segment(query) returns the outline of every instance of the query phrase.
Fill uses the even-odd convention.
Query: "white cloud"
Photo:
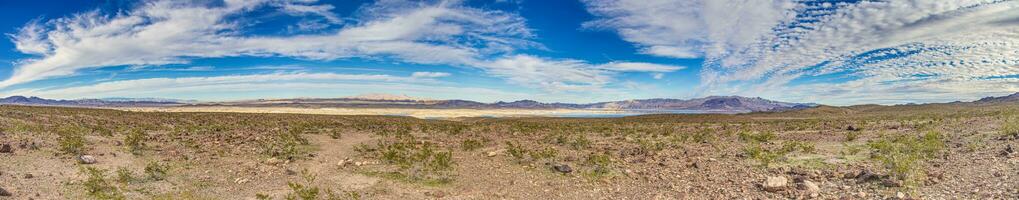
[[[160,1],[148,2],[133,10],[113,15],[105,15],[95,11],[52,20],[42,23],[29,23],[13,38],[20,52],[42,56],[25,60],[15,68],[12,76],[0,83],[0,88],[32,81],[75,74],[78,70],[123,65],[153,65],[186,63],[193,58],[213,58],[233,56],[281,56],[317,60],[328,60],[355,57],[390,57],[405,62],[436,64],[471,65],[486,55],[511,51],[516,47],[533,45],[525,39],[532,36],[519,16],[503,12],[479,10],[445,2],[433,4],[417,3],[395,3],[391,1],[369,6],[357,23],[347,25],[333,33],[325,34],[286,36],[242,36],[235,33],[243,28],[226,18],[264,8],[267,4],[280,2],[264,0],[260,1],[226,1],[224,6],[213,6],[175,1]],[[292,12],[328,12],[329,7],[301,7],[310,5],[303,4],[288,8]]]
[[[360,84],[398,83],[431,84],[438,83],[430,77],[406,77],[378,74],[347,74],[325,73],[274,73],[270,74],[238,75],[203,77],[152,78],[102,82],[98,84],[50,89],[25,89],[10,91],[10,95],[36,96],[61,99],[86,97],[135,96],[142,94],[151,94],[158,95],[160,91],[164,92],[185,93],[200,93],[236,91],[242,88],[237,86],[268,85],[287,83],[318,84],[333,84],[346,82]],[[242,90],[247,91],[265,91],[269,89],[258,87],[250,87]]]
[[[423,78],[435,78],[446,77],[451,75],[450,73],[440,72],[414,72],[413,74],[412,72],[412,77]]]
[[[600,65],[599,68],[611,71],[630,72],[657,72],[661,73],[666,72],[671,72],[679,70],[686,68],[681,66],[676,66],[656,64],[650,63],[628,62],[611,62],[606,64]]]
[[[982,0],[938,1],[916,0],[816,4],[809,2],[724,0],[696,1],[673,0],[640,1],[618,0],[585,0],[590,12],[600,17],[585,26],[615,30],[625,40],[642,47],[644,53],[666,57],[700,57],[706,60],[702,70],[703,92],[785,98],[792,93],[803,93],[796,102],[824,92],[817,87],[835,87],[844,99],[858,99],[858,102],[826,98],[819,101],[847,103],[866,103],[878,99],[894,99],[880,102],[908,101],[893,96],[907,94],[922,101],[947,97],[974,99],[982,95],[1015,92],[1015,87],[978,87],[982,83],[1016,84],[1016,79],[1002,78],[1019,75],[1019,24],[1019,2]],[[826,76],[840,76],[848,79],[834,82],[802,83],[795,80],[818,79]],[[969,92],[962,90],[963,86],[982,92]],[[910,88],[908,94],[895,88]],[[854,95],[860,98],[850,98],[844,95]]]
[[[458,1],[421,2],[399,1],[381,1],[363,6],[350,18],[341,18],[332,13],[334,7],[313,1],[229,0],[215,6],[185,1],[156,1],[146,2],[133,9],[112,14],[94,11],[46,21],[31,22],[11,37],[20,52],[38,56],[18,62],[10,77],[0,82],[0,89],[39,80],[76,75],[83,71],[112,66],[141,66],[134,70],[165,70],[157,66],[172,64],[187,64],[194,59],[250,56],[259,57],[286,57],[322,61],[353,58],[375,59],[420,64],[432,64],[479,69],[488,75],[504,79],[510,83],[552,92],[589,92],[599,90],[607,93],[607,87],[618,87],[613,83],[619,74],[638,72],[654,73],[653,77],[662,78],[664,73],[680,70],[685,67],[638,62],[614,62],[603,64],[592,64],[582,60],[547,58],[513,53],[520,48],[544,48],[530,39],[535,37],[521,16],[512,13],[466,7]],[[291,25],[304,30],[324,30],[314,34],[274,35],[245,35],[248,25],[234,17],[269,9],[290,15],[318,17]],[[443,72],[416,72],[411,78],[437,78],[451,75]],[[265,70],[287,70],[294,67],[263,67],[246,68]],[[328,30],[332,25],[315,24],[317,20],[324,20],[337,26],[334,30]],[[221,70],[213,68],[195,68],[192,70]],[[165,78],[178,81],[191,79]]]
[[[670,72],[683,69],[682,67],[647,63],[629,62],[615,62],[599,65],[594,65],[580,60],[564,59],[554,59],[544,58],[527,55],[517,55],[496,60],[481,66],[489,74],[507,79],[512,83],[542,89],[553,92],[560,91],[591,91],[603,89],[607,85],[614,81],[614,75],[620,72],[653,72],[657,73]]]

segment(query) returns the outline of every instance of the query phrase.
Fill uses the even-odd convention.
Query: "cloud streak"
[[[641,47],[643,53],[664,57],[705,59],[701,76],[703,93],[757,95],[795,101],[806,100],[809,95],[824,94],[822,87],[835,87],[837,91],[862,97],[855,101],[821,100],[846,104],[870,102],[869,97],[892,99],[896,95],[911,94],[918,98],[944,99],[942,94],[955,94],[970,99],[989,94],[997,95],[1016,92],[1014,87],[975,87],[979,83],[1016,84],[1016,79],[997,78],[992,81],[987,77],[1006,77],[1019,75],[1019,51],[1014,50],[1019,46],[1019,2],[979,0],[943,1],[863,1],[854,3],[774,0],[769,1],[715,0],[707,1],[664,0],[644,1],[618,0],[585,0],[589,11],[600,18],[586,24],[586,27],[613,30],[623,39]],[[838,82],[810,82],[830,76],[846,77]],[[958,86],[972,86],[986,91],[970,92],[959,90]],[[797,97],[786,97],[790,93],[803,93]],[[911,92],[903,93],[899,88],[908,87]]]
[[[603,90],[619,73],[648,72],[659,78],[685,67],[636,62],[615,62],[603,64],[591,64],[581,60],[549,58],[514,53],[519,49],[544,47],[530,40],[535,37],[523,18],[513,13],[473,8],[462,5],[459,1],[419,2],[397,1],[381,1],[363,6],[347,21],[332,13],[333,6],[310,1],[253,0],[249,1],[225,1],[222,6],[176,1],[156,1],[146,2],[131,10],[110,14],[94,11],[46,21],[32,21],[11,37],[19,52],[37,56],[18,63],[10,77],[0,82],[0,88],[51,78],[73,76],[83,71],[112,66],[153,66],[190,63],[193,59],[235,57],[285,57],[316,61],[326,61],[354,58],[388,60],[404,63],[453,66],[479,69],[488,75],[505,79],[509,83],[559,92]],[[341,26],[336,29],[319,33],[278,36],[244,35],[246,26],[235,17],[263,10],[275,11],[294,16],[311,17]],[[421,72],[413,75],[420,78],[440,78],[451,74],[438,72]],[[319,29],[330,27],[315,25]]]

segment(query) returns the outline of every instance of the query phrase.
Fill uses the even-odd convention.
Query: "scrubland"
[[[824,107],[779,113],[672,115],[652,115],[618,118],[462,118],[430,120],[407,117],[245,113],[137,112],[99,109],[11,106],[0,106],[0,187],[8,198],[17,199],[739,199],[1019,199],[1019,152],[1019,105],[958,106],[954,105],[926,105],[922,106],[891,106]]]

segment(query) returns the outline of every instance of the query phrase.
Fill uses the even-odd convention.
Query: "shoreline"
[[[343,115],[369,115],[392,116],[406,116],[425,119],[432,118],[486,117],[549,117],[590,114],[595,115],[618,115],[635,113],[630,111],[620,110],[595,110],[573,109],[549,109],[545,110],[531,109],[428,109],[406,108],[304,108],[282,107],[242,107],[220,106],[209,106],[205,107],[137,107],[111,108],[118,110],[138,112],[215,112],[238,113],[275,113],[298,114]]]

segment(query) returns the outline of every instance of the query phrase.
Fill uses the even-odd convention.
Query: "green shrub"
[[[81,168],[81,172],[87,177],[83,184],[88,195],[96,199],[125,199],[125,196],[121,193],[120,189],[110,184],[105,178],[106,170],[99,169],[92,167],[85,167]]]
[[[58,142],[59,150],[67,154],[78,155],[84,153],[86,142],[80,130],[75,128],[66,127],[64,128],[58,129],[57,133],[58,135]]]
[[[937,156],[945,147],[943,135],[939,132],[935,131],[929,131],[921,137],[904,135],[894,136],[885,136],[878,140],[867,143],[871,150],[871,158],[879,162],[888,172],[891,177],[904,182],[910,185],[923,180],[926,171],[925,166],[926,161]]]
[[[462,141],[461,145],[460,145],[462,150],[467,151],[472,151],[480,148],[484,146],[482,142],[478,140],[472,139],[467,139]]]
[[[607,154],[603,154],[596,153],[588,155],[584,162],[585,165],[591,167],[591,169],[587,174],[589,177],[596,178],[604,177],[612,173],[612,162],[611,157]]]
[[[514,143],[510,141],[507,141],[506,144],[507,148],[507,152],[514,158],[518,160],[523,160],[528,153],[528,151],[527,150],[522,148],[519,144]]]
[[[133,172],[123,167],[121,167],[116,170],[117,176],[117,181],[124,184],[132,182],[135,180]]]
[[[124,139],[124,143],[128,148],[131,153],[136,155],[140,154],[143,149],[144,151],[145,145],[145,141],[147,136],[144,130],[138,129],[131,129],[127,134]]]
[[[845,133],[845,141],[848,142],[852,142],[856,140],[859,136],[862,133],[858,131],[850,131]]]
[[[1013,117],[1003,121],[1003,123],[1000,129],[1000,134],[1004,137],[1015,138],[1019,138],[1019,118],[1015,117]]]
[[[767,132],[755,133],[742,131],[738,133],[738,136],[741,141],[748,142],[753,142],[766,143],[775,138],[777,138],[775,134],[771,132]]]
[[[148,177],[149,178],[158,181],[163,180],[167,177],[168,166],[160,164],[160,163],[153,161],[154,162],[149,162],[144,169],[144,171]]]
[[[583,134],[578,134],[573,141],[569,143],[570,147],[574,149],[575,150],[580,150],[585,149],[590,147],[592,143],[587,137],[587,136]]]

